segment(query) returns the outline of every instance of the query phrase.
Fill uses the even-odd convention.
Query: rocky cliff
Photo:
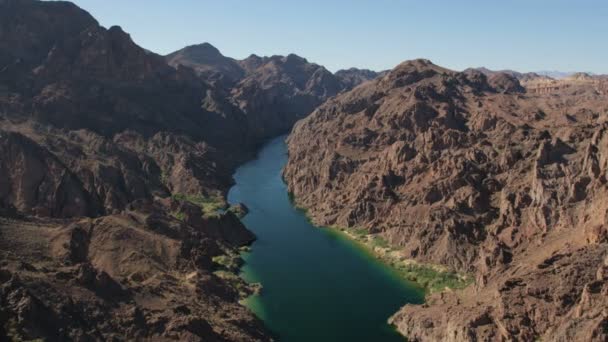
[[[252,155],[258,140],[247,126],[248,117],[225,97],[226,89],[213,80],[202,77],[189,67],[169,67],[164,58],[140,48],[118,27],[104,29],[94,18],[71,3],[24,0],[2,0],[0,8],[0,339],[65,341],[70,340],[184,340],[235,341],[271,340],[259,321],[237,301],[254,290],[234,275],[234,266],[217,263],[218,258],[232,258],[238,263],[238,249],[255,239],[231,211],[225,211],[224,193],[232,183],[231,174],[236,165]]]
[[[605,138],[608,127],[608,97],[591,86],[561,89],[558,96],[528,92],[512,74],[499,73],[488,76],[476,69],[460,73],[437,66],[426,60],[415,60],[401,64],[386,75],[333,98],[297,124],[289,138],[289,159],[284,176],[297,204],[306,208],[316,224],[349,227],[362,227],[383,237],[406,257],[421,262],[446,265],[452,269],[473,274],[476,283],[461,291],[449,291],[432,295],[424,306],[406,306],[390,320],[410,340],[432,341],[525,340],[606,340],[608,317],[605,308],[608,304],[608,233]]]

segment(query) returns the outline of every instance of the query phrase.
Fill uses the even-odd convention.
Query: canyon
[[[243,207],[229,207],[225,199],[236,166],[253,157],[258,145],[268,138],[287,131],[296,120],[301,119],[327,98],[347,89],[333,73],[298,56],[252,57],[237,64],[206,43],[179,53],[206,57],[187,64],[148,51],[136,45],[120,27],[102,28],[90,14],[70,3],[27,0],[1,0],[0,5],[0,257],[0,336],[15,340],[43,338],[49,340],[167,339],[221,341],[264,341],[272,339],[262,322],[237,302],[257,290],[237,277],[215,261],[233,257],[256,238],[237,218]],[[203,63],[217,72],[206,75]]]
[[[265,141],[289,132],[287,164],[282,175],[292,199],[317,226],[360,232],[382,242],[403,261],[470,275],[472,283],[464,289],[441,289],[428,295],[424,304],[406,304],[389,321],[411,341],[535,340],[600,341],[608,339],[608,180],[608,77],[581,73],[557,79],[540,74],[472,68],[458,73],[422,59],[404,62],[392,70],[379,72],[353,68],[334,72],[294,54],[230,59],[209,43],[189,46],[162,57],[139,46],[118,26],[105,28],[78,6],[64,1],[0,0],[0,340],[77,340],[271,341],[278,338],[241,301],[260,292],[260,284],[248,283],[238,276],[243,261],[240,256],[257,238],[240,219],[248,212],[246,205],[226,201],[236,168],[253,159]],[[264,226],[255,215],[256,229]]]

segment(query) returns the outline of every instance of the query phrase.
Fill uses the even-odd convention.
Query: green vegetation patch
[[[354,228],[350,230],[358,237],[366,237],[369,233],[367,229],[363,228]]]
[[[177,219],[182,221],[185,220],[185,213],[178,211],[173,211],[175,212],[171,212],[171,216],[172,216]]]
[[[399,275],[405,279],[416,283],[431,293],[443,291],[447,289],[461,289],[466,287],[473,282],[472,277],[466,275],[451,271],[442,266],[425,264],[418,263],[413,260],[407,259],[400,255],[398,250],[392,247],[385,238],[377,234],[370,234],[368,230],[364,228],[346,228],[333,226],[329,228],[342,232],[347,236],[358,243],[376,257],[396,270]]]
[[[232,272],[224,270],[218,270],[212,273],[222,279],[238,292],[240,298],[246,298],[252,295],[261,293],[262,288],[262,284],[258,283],[247,284],[240,276]]]
[[[228,208],[228,211],[232,212],[236,216],[240,219],[241,219],[248,214],[247,210],[243,207],[238,205],[233,205]]]
[[[373,235],[375,236],[372,236],[370,242],[373,247],[378,247],[382,248],[389,249],[391,248],[389,244],[383,237],[377,235]]]
[[[393,265],[405,279],[415,282],[426,289],[431,293],[443,291],[447,289],[463,289],[473,282],[471,277],[454,272],[445,270],[440,270],[435,267],[428,265],[412,263],[397,263]]]
[[[213,263],[217,265],[220,268],[229,271],[234,272],[238,272],[239,268],[243,265],[243,260],[239,254],[234,253],[230,253],[225,255],[216,256],[212,258]]]
[[[173,194],[173,199],[178,201],[187,202],[198,206],[202,209],[203,215],[208,216],[213,216],[218,215],[221,211],[226,209],[228,205],[224,199],[220,196],[209,196],[197,195],[177,194]]]

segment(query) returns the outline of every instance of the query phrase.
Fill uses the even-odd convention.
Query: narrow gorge
[[[387,324],[387,318],[401,306],[407,303],[421,303],[424,299],[424,290],[412,282],[407,282],[394,270],[381,263],[360,246],[344,236],[331,230],[313,226],[302,211],[293,206],[282,178],[282,170],[287,160],[285,137],[278,137],[263,147],[256,159],[240,167],[235,174],[236,185],[229,191],[228,200],[232,203],[244,203],[248,208],[248,213],[242,222],[259,237],[244,256],[245,262],[242,276],[249,282],[262,284],[261,292],[247,299],[246,303],[282,341],[400,341],[404,340]]]
[[[607,341],[608,329],[608,76],[586,72],[568,73],[497,71],[482,67],[458,71],[415,58],[383,72],[349,67],[353,65],[388,66],[385,57],[402,43],[392,40],[362,39],[340,26],[340,45],[321,27],[282,22],[288,4],[269,12],[267,3],[257,3],[240,23],[222,12],[197,13],[196,21],[183,12],[178,25],[154,23],[154,29],[174,32],[184,24],[195,37],[215,37],[216,30],[239,39],[224,52],[248,52],[232,59],[207,42],[168,52],[188,44],[180,34],[154,35],[152,42],[173,47],[160,55],[137,44],[147,33],[132,36],[119,26],[105,27],[85,10],[68,1],[0,0],[0,340],[14,341],[428,341]],[[326,67],[290,52],[312,52],[307,43],[341,60]],[[125,24],[138,26],[157,6],[170,6],[156,1]],[[340,25],[360,17],[344,14],[358,7],[340,8]],[[268,49],[242,44],[254,30],[265,39],[251,41]],[[315,19],[323,17],[334,5],[313,6]],[[298,44],[279,43],[294,27]],[[284,51],[281,55],[259,56],[252,51]],[[192,2],[192,8],[226,5]],[[163,18],[185,4],[172,3]],[[357,46],[357,53],[339,51],[347,45]],[[272,21],[248,21],[272,13]],[[388,21],[380,24],[403,25],[408,20]],[[89,2],[92,8],[108,6],[105,2]],[[119,10],[99,11],[104,19]],[[214,29],[194,32],[199,23]],[[132,2],[109,6],[131,8]],[[418,35],[433,32],[415,27]]]

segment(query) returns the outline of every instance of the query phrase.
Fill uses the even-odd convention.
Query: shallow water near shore
[[[361,248],[357,243],[330,229],[319,228],[310,223],[303,212],[295,208],[289,199],[286,186],[281,176],[282,169],[287,161],[287,149],[284,136],[272,140],[263,147],[256,159],[241,166],[234,175],[236,183],[228,195],[228,201],[234,204],[240,202],[249,207],[249,213],[243,220],[244,224],[257,235],[258,239],[252,246],[251,251],[243,255],[246,263],[242,270],[242,277],[249,282],[260,282],[263,286],[261,294],[248,298],[244,303],[261,318],[270,330],[277,334],[280,341],[294,342],[303,341],[329,342],[344,341],[405,341],[387,323],[387,319],[406,303],[423,303],[425,293],[414,284],[401,279],[395,271],[383,264]]]

